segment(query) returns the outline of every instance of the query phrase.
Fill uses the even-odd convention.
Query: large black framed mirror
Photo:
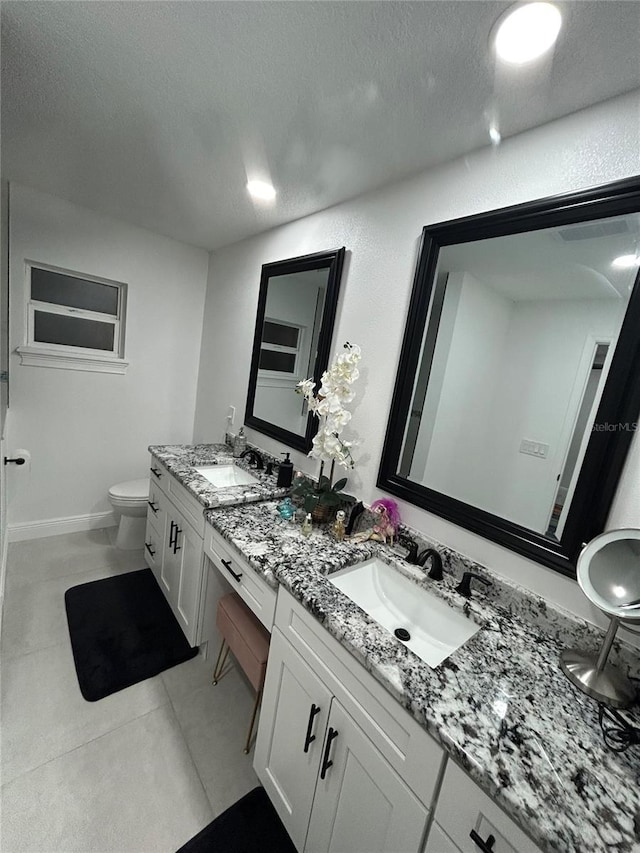
[[[424,228],[378,480],[378,487],[573,578],[580,547],[603,530],[640,411],[640,179],[634,178],[595,189],[523,204]]]
[[[336,313],[345,252],[342,248],[284,260],[263,265],[262,269],[245,417],[245,424],[262,433],[278,440],[287,446],[306,452],[310,450],[318,422],[309,412],[303,397],[295,393],[297,382],[312,377],[318,385],[321,375],[327,368]]]

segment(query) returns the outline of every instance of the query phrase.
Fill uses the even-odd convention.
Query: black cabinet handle
[[[312,734],[313,725],[315,717],[320,711],[320,707],[312,703],[309,716],[304,745],[303,753],[308,753],[310,744],[317,739],[314,734]]]
[[[177,531],[177,524],[173,521],[171,521],[170,535],[169,540],[169,547],[173,549],[174,541],[174,527]]]
[[[320,776],[321,780],[325,779],[327,770],[333,765],[333,761],[328,758],[333,740],[338,736],[338,731],[333,729],[332,727],[329,727],[321,771]]]
[[[242,573],[237,573],[233,570],[231,562],[221,558],[221,562],[234,578],[239,583],[242,577]]]
[[[153,467],[150,468],[151,473],[153,473],[156,478],[160,479],[162,475],[161,471]]]
[[[159,507],[156,503],[150,500],[147,502],[154,514],[157,514]]]
[[[145,547],[148,551],[151,557],[155,556],[156,551],[152,548],[150,543],[145,543]]]
[[[491,834],[488,835],[486,841],[481,838],[476,831],[472,829],[470,833],[470,837],[476,846],[484,853],[494,853],[493,846],[495,843],[495,837]]]
[[[178,545],[178,537],[182,532],[182,530],[176,523],[175,528],[175,536],[173,546],[173,553],[175,554],[183,547]]]

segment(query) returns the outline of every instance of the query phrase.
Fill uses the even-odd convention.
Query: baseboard
[[[7,538],[11,542],[42,538],[68,533],[80,532],[114,526],[118,523],[115,515],[112,511],[75,516],[12,524],[8,525]]]

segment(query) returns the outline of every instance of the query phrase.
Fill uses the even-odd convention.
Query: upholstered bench
[[[250,750],[252,736],[258,709],[260,704],[264,682],[269,648],[270,634],[258,619],[234,591],[220,598],[216,615],[216,623],[222,637],[222,642],[214,670],[212,683],[216,685],[222,676],[229,650],[257,692],[244,751],[246,755]]]

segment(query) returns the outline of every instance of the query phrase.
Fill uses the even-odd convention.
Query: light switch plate
[[[522,439],[519,450],[519,452],[528,455],[534,456],[538,458],[547,458],[549,450],[549,445],[545,443],[527,439]]]

